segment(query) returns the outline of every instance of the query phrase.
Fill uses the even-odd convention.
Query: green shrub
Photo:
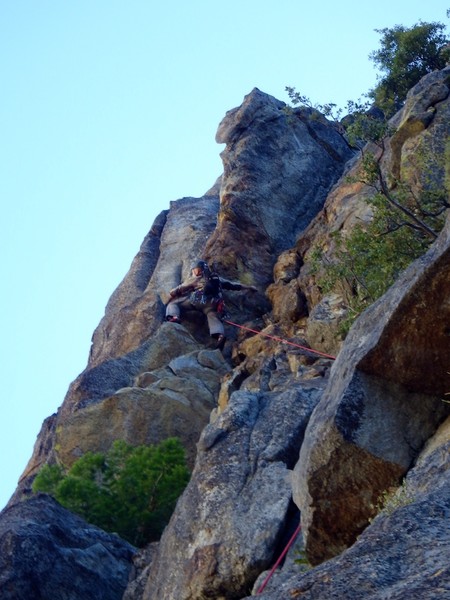
[[[317,247],[312,254],[312,270],[318,273],[318,284],[324,294],[334,290],[341,294],[346,302],[349,315],[342,325],[341,333],[345,334],[357,316],[378,298],[384,294],[410,262],[423,254],[429,242],[428,237],[416,235],[412,228],[400,227],[388,234],[387,229],[390,216],[385,206],[375,210],[373,221],[366,225],[356,225],[346,238],[340,233],[334,233],[336,248],[332,260],[326,260],[323,252]]]
[[[380,78],[378,84],[370,93],[377,106],[383,109],[389,117],[401,107],[409,90],[427,73],[444,68],[448,59],[448,53],[445,49],[449,39],[444,35],[445,25],[441,23],[428,23],[421,21],[409,28],[399,25],[389,28],[374,30],[381,35],[381,47],[369,55],[371,59],[383,74]]]
[[[382,166],[388,138],[396,134],[387,118],[402,105],[410,88],[425,74],[444,67],[450,56],[449,40],[443,33],[445,26],[440,23],[419,23],[410,28],[399,26],[377,30],[382,36],[380,49],[369,56],[384,74],[376,88],[364,96],[375,101],[371,108],[368,101],[347,101],[347,116],[339,122],[342,112],[334,103],[314,104],[293,87],[285,87],[291,103],[316,110],[335,122],[338,130],[352,147],[359,148],[361,155],[360,170],[352,182],[360,182],[372,189],[371,205],[373,217],[370,223],[360,223],[347,235],[338,232],[334,234],[335,250],[332,256],[319,247],[314,248],[310,255],[311,272],[316,274],[317,284],[323,293],[338,291],[347,303],[348,316],[342,324],[340,334],[345,334],[356,317],[369,305],[386,292],[403,270],[415,259],[422,255],[438,235],[443,226],[450,204],[448,198],[450,176],[449,171],[450,141],[444,141],[442,147],[423,147],[417,150],[400,172],[398,166],[389,173]],[[420,176],[420,185],[411,186],[410,172]]]
[[[52,495],[55,499],[68,509],[107,531],[116,533],[136,546],[142,546],[159,538],[173,511],[177,500],[187,484],[190,475],[186,465],[184,449],[177,438],[169,438],[155,446],[132,446],[123,441],[116,441],[107,454],[89,452],[75,462],[66,473],[60,465],[45,465],[38,474],[33,484],[33,492],[41,491]]]
[[[404,269],[414,260],[423,254],[438,235],[443,226],[450,204],[448,200],[448,145],[438,148],[430,147],[417,149],[413,157],[409,157],[409,167],[404,169],[405,177],[401,178],[400,173],[388,172],[381,166],[388,137],[395,133],[385,120],[373,118],[371,114],[359,111],[355,115],[352,123],[346,131],[351,143],[360,145],[361,160],[358,174],[348,179],[351,183],[362,182],[373,192],[368,202],[372,210],[371,222],[358,224],[345,237],[341,232],[334,233],[335,249],[332,257],[327,257],[321,248],[315,248],[311,255],[312,272],[317,274],[317,283],[324,293],[337,290],[347,303],[348,317],[342,325],[340,333],[345,334],[356,317],[368,306],[387,291]],[[408,170],[415,172],[416,186],[411,185],[408,179]]]

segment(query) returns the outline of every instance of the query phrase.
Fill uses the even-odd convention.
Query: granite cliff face
[[[333,254],[333,231],[349,231],[357,219],[370,219],[370,187],[347,180],[360,160],[336,126],[309,109],[285,110],[285,104],[255,88],[219,125],[217,141],[225,144],[223,175],[203,197],[177,200],[156,219],[122,283],[113,294],[94,334],[88,366],[71,385],[59,411],[44,422],[32,456],[8,508],[0,514],[3,540],[21,536],[11,515],[16,506],[29,506],[37,522],[52,524],[52,512],[28,497],[33,477],[45,462],[60,462],[67,466],[87,451],[106,451],[118,437],[133,444],[154,443],[176,434],[184,443],[193,475],[158,546],[136,553],[127,589],[121,584],[111,596],[128,600],[242,600],[259,589],[266,574],[300,523],[302,529],[282,568],[264,586],[260,598],[437,598],[450,593],[450,543],[449,404],[443,401],[450,388],[450,218],[429,251],[409,267],[387,293],[360,316],[344,342],[337,333],[346,308],[338,294],[323,296],[310,267],[312,246],[319,242]],[[404,108],[392,119],[395,130],[381,164],[386,174],[395,173],[419,190],[426,176],[415,159],[425,147],[436,155],[436,176],[448,196],[449,165],[438,157],[448,157],[450,110],[450,70],[429,74],[410,92]],[[222,275],[257,287],[257,294],[227,293],[227,342],[223,353],[210,347],[205,324],[197,313],[187,314],[181,325],[162,322],[167,294],[188,272],[191,261],[200,256],[215,264]],[[398,489],[396,502],[377,516],[376,506],[383,491]],[[6,579],[14,590],[12,559],[0,571],[0,588]],[[306,572],[294,561],[299,551],[313,567]],[[74,590],[70,598],[85,598]]]

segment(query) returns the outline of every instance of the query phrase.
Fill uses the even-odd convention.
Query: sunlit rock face
[[[260,293],[244,295],[233,291],[228,294],[229,307],[239,321],[255,319],[270,310],[270,304],[264,295],[266,283],[272,280],[272,269],[278,253],[295,242],[296,237],[323,205],[327,192],[343,171],[346,159],[353,153],[332,124],[300,110],[289,116],[284,110],[285,104],[256,89],[245,98],[241,107],[229,112],[220,125],[216,139],[227,144],[223,153],[224,174],[202,198],[186,197],[171,203],[170,209],[159,215],[146,236],[127,274],[110,298],[103,318],[94,333],[87,367],[71,385],[62,406],[42,430],[20,486],[25,490],[29,489],[29,481],[45,461],[56,459],[68,463],[87,450],[104,450],[116,436],[142,443],[149,443],[165,437],[170,430],[181,433],[180,428],[150,426],[149,420],[121,418],[115,409],[114,426],[105,433],[94,423],[104,412],[104,406],[117,406],[118,390],[132,387],[140,374],[168,365],[171,358],[210,342],[203,321],[194,311],[183,323],[184,333],[175,341],[162,324],[169,291],[190,273],[190,265],[195,258],[204,257],[217,267],[222,276],[258,286]],[[188,420],[190,433],[182,436],[192,460],[200,431],[206,424],[205,412],[194,411]],[[144,403],[157,412],[158,402],[147,398]],[[120,403],[124,406],[126,394],[120,391]],[[232,330],[226,335],[236,339],[236,331]],[[184,415],[186,408],[180,402],[179,409]],[[196,393],[190,390],[191,404]],[[139,423],[135,432],[130,423]]]
[[[207,253],[238,277],[249,272],[251,280],[265,286],[272,281],[272,270],[278,254],[294,245],[297,238],[323,206],[328,192],[342,173],[346,162],[354,153],[334,126],[317,113],[303,109],[287,110],[285,104],[255,88],[244,100],[241,106],[229,111],[219,126],[216,141],[227,144],[221,155],[225,167],[220,194],[219,224],[207,244]]]

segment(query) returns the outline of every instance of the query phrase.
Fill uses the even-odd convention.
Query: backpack
[[[209,267],[206,267],[203,272],[203,276],[205,280],[205,283],[203,289],[203,295],[207,300],[218,299],[222,298],[222,290],[220,281],[220,277],[216,271],[211,271]]]
[[[222,320],[229,317],[223,296],[221,283],[219,275],[215,270],[211,271],[208,266],[204,271],[205,285],[204,284],[203,295],[204,301],[210,300],[215,305],[215,309],[220,319]]]

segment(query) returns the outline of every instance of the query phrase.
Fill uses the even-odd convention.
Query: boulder
[[[304,567],[298,564],[295,574],[291,559],[282,570],[277,572],[273,585],[268,585],[265,592],[257,596],[262,600],[279,600],[283,598],[300,598],[304,600],[340,600],[347,598],[354,600],[433,600],[450,597],[450,568],[448,558],[450,551],[450,530],[448,526],[450,515],[450,471],[448,458],[450,450],[450,419],[447,419],[428,442],[405,481],[387,501],[378,514],[353,545],[338,556],[304,572]],[[249,600],[255,596],[246,596],[244,600]]]
[[[166,331],[164,345],[160,337],[155,344],[155,352],[149,354],[154,360],[149,363],[155,370],[145,371],[129,386],[119,389],[112,395],[87,405],[72,413],[59,422],[55,434],[55,453],[58,461],[67,466],[86,452],[107,452],[115,440],[122,439],[133,445],[156,444],[169,437],[178,437],[186,451],[188,464],[193,467],[198,439],[202,430],[208,422],[210,414],[215,406],[220,387],[221,378],[231,369],[219,350],[200,348],[181,325],[167,323],[159,331]],[[185,349],[196,348],[186,354],[178,355],[184,343]]]
[[[69,512],[49,496],[40,494],[5,509],[0,513],[0,592],[2,600],[30,600],[34,599],[63,600],[121,600],[127,585],[135,548],[116,535],[109,534]]]
[[[156,444],[168,437],[178,436],[186,450],[188,463],[192,468],[195,457],[197,441],[204,426],[208,423],[211,410],[215,407],[222,376],[231,369],[219,350],[205,348],[197,342],[183,325],[164,322],[155,335],[137,351],[126,356],[105,362],[83,372],[72,385],[70,394],[71,403],[64,405],[57,414],[46,420],[35,445],[33,454],[22,476],[19,493],[13,496],[13,500],[19,499],[21,494],[29,495],[33,478],[45,462],[58,462],[68,467],[86,452],[107,452],[115,440],[122,439],[133,445]]]

